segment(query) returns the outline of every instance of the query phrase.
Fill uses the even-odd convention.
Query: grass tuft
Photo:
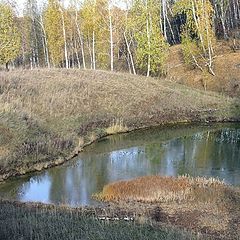
[[[128,127],[125,125],[124,124],[122,119],[116,119],[118,120],[113,120],[110,126],[106,129],[106,133],[110,135],[113,134],[120,133],[128,131]]]

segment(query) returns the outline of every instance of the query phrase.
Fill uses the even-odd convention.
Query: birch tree
[[[66,25],[66,23],[64,11],[64,1],[62,1],[62,5],[59,4],[59,11],[61,15],[61,19],[62,31],[63,35],[64,47],[64,51],[65,65],[68,70],[69,66],[69,62],[68,55],[67,42]]]
[[[64,39],[63,36],[62,15],[60,11],[60,6],[57,0],[49,0],[47,8],[45,12],[44,13],[44,22],[46,34],[47,35],[48,47],[50,55],[51,60],[54,66],[60,66],[60,65],[63,60]]]
[[[20,35],[17,28],[15,24],[14,16],[12,8],[8,5],[4,4],[0,4],[0,64],[4,64],[6,65],[6,69],[9,70],[8,66],[9,62],[13,60],[18,56],[20,49]]]
[[[42,32],[40,22],[40,15],[38,11],[37,2],[36,0],[26,0],[26,5],[24,10],[25,30],[24,30],[27,35],[28,40],[27,41],[29,42],[28,47],[28,55],[31,69],[34,67],[38,67],[40,66],[40,62],[41,56],[43,53],[42,49],[46,50],[43,47],[44,43],[42,37]]]
[[[126,1],[126,9],[124,18],[123,33],[124,40],[126,47],[127,51],[126,56],[127,54],[127,60],[129,68],[129,72],[134,74],[135,75],[136,75],[136,71],[134,55],[134,45],[133,47],[134,41],[134,19],[134,14],[131,14],[130,9],[130,7],[128,1]]]
[[[182,29],[182,40],[183,52],[185,60],[188,63],[199,68],[202,72],[206,66],[208,70],[212,75],[216,75],[213,70],[214,48],[216,40],[213,25],[213,16],[214,12],[210,0],[179,0],[175,5],[175,12],[178,13],[184,14],[186,18],[186,22]]]
[[[85,52],[84,49],[84,39],[82,25],[83,19],[81,18],[80,11],[77,10],[78,6],[77,1],[74,1],[74,21],[76,28],[77,34],[79,41],[81,50],[81,54],[82,58],[83,69],[86,69]]]
[[[163,34],[160,30],[159,22],[159,10],[155,7],[157,3],[153,0],[149,0],[145,1],[138,0],[134,3],[133,12],[133,16],[135,20],[135,30],[134,37],[137,45],[136,50],[136,56],[137,64],[139,68],[143,73],[145,72],[147,77],[151,75],[161,75],[166,74],[165,64],[168,53],[168,45],[164,38]]]
[[[114,57],[113,36],[113,24],[112,17],[113,19],[112,13],[112,9],[111,2],[108,2],[108,12],[109,24],[109,28],[110,44],[110,61],[111,71],[115,70],[114,69]]]
[[[84,34],[86,36],[88,49],[89,51],[90,63],[91,69],[96,69],[96,37],[98,30],[97,22],[98,20],[98,14],[96,10],[96,1],[94,0],[85,0],[82,7],[81,11],[82,15],[83,23],[82,25]]]

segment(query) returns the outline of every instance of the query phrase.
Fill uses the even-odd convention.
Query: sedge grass
[[[71,209],[59,206],[49,206],[42,204],[24,204],[1,200],[0,205],[0,238],[3,240],[18,240],[22,239],[27,240],[34,239],[43,240],[54,240],[58,239],[71,240],[86,240],[84,239],[95,240],[99,239],[104,240],[108,240],[112,239],[117,240],[151,240],[181,240],[200,239],[195,234],[185,232],[185,231],[170,227],[162,227],[160,228],[154,227],[148,224],[141,224],[134,222],[129,222],[122,220],[109,221],[101,220],[96,216],[93,208],[91,214],[81,209]]]

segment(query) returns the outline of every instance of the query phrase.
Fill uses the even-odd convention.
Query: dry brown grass
[[[218,121],[240,117],[234,111],[235,100],[210,92],[196,90],[162,79],[149,78],[120,73],[113,73],[102,71],[90,71],[58,69],[37,69],[32,71],[26,70],[21,70],[9,72],[0,72],[0,125],[2,129],[0,139],[8,140],[11,154],[0,161],[0,175],[8,173],[5,177],[22,172],[28,171],[32,165],[47,162],[51,162],[60,156],[64,158],[79,147],[79,138],[83,138],[84,144],[106,134],[106,128],[108,133],[112,133],[171,122],[212,121]],[[113,119],[122,119],[117,121]]]
[[[215,239],[239,239],[240,235],[240,193],[239,189],[230,187],[217,179],[195,178],[184,176],[176,177],[147,176],[138,178],[133,180],[116,182],[111,184],[106,185],[101,193],[95,195],[94,197],[101,200],[108,201],[115,206],[134,211],[136,215],[140,216],[140,221],[145,218],[145,221],[152,220],[157,224],[168,223],[194,231],[208,234]]]
[[[176,201],[174,202],[193,201],[202,201],[206,200],[211,201],[214,199],[219,197],[226,186],[224,183],[216,179],[210,178],[211,179],[201,178],[193,178],[186,176],[180,176],[176,178],[172,177],[152,176],[145,176],[133,180],[116,182],[117,183],[112,183],[105,186],[104,187],[102,192],[96,195],[96,197],[102,200],[107,201],[119,201],[123,200],[128,201],[137,201],[149,203],[165,202],[166,203]]]
[[[161,113],[163,117],[158,121],[163,121],[169,115],[178,114],[173,121],[179,118],[182,120],[186,119],[186,112],[191,112],[199,113],[211,109],[216,109],[229,106],[228,104],[231,100],[213,93],[205,93],[201,91],[192,89],[164,80],[134,76],[128,74],[114,73],[99,71],[59,70],[44,70],[22,71],[18,71],[7,73],[0,73],[0,84],[2,93],[0,99],[2,106],[7,106],[4,111],[23,112],[33,117],[42,118],[42,121],[47,121],[51,126],[55,130],[65,129],[66,126],[60,124],[66,120],[71,121],[73,117],[79,117],[80,122],[88,122],[102,119],[109,119],[108,126],[112,123],[113,119],[122,119],[127,126],[130,119],[134,117],[142,117],[134,120],[139,123],[144,120],[154,118],[154,114]]]

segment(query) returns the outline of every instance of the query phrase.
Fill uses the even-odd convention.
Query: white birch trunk
[[[114,69],[114,56],[113,41],[113,32],[112,19],[110,6],[110,4],[108,8],[109,18],[109,24],[110,40],[110,59],[111,71],[115,70]]]
[[[167,16],[166,5],[166,0],[162,0],[162,7],[163,21],[163,31],[165,40],[167,41],[167,33],[166,29],[167,23],[166,14]]]
[[[92,36],[92,56],[93,70],[96,70],[96,65],[95,50],[95,32],[93,29]]]
[[[124,38],[126,43],[128,54],[130,58],[131,63],[134,76],[135,74],[136,76],[136,72],[134,63],[132,54],[130,48],[130,46],[127,39],[126,34],[124,31]]]
[[[213,49],[212,44],[211,36],[209,32],[209,26],[208,17],[206,11],[205,4],[205,0],[203,0],[203,6],[206,24],[206,32],[208,48],[208,69],[210,73],[214,76],[215,76],[215,74],[212,68],[213,60],[213,56],[212,58],[213,53]]]
[[[197,18],[195,6],[197,6],[196,0],[192,0],[192,6],[193,16],[196,26],[200,40],[204,54],[205,55],[206,55],[206,51],[202,35],[200,31],[198,20]]]
[[[43,21],[42,14],[40,17],[40,23],[43,33],[44,40],[45,44],[44,47],[45,45],[45,51],[46,55],[45,60],[48,68],[50,68],[49,54],[48,45],[46,33]]]
[[[78,67],[80,70],[81,66],[79,56],[77,48],[77,42],[75,37],[74,39],[74,43],[75,47],[74,45],[75,53],[77,60]]]
[[[83,64],[83,69],[86,69],[85,57],[84,48],[82,36],[78,22],[78,20],[77,9],[75,12],[75,23],[77,27],[78,36],[80,41],[81,49],[82,58]]]
[[[151,64],[150,65],[151,61],[150,48],[151,47],[150,42],[150,36],[149,21],[149,15],[146,20],[146,27],[147,33],[148,49],[148,56],[147,71],[147,76],[148,78],[150,74]]]
[[[68,56],[67,47],[66,32],[65,26],[65,22],[63,12],[61,8],[60,7],[62,22],[63,37],[64,39],[64,51],[65,61],[66,67],[68,70],[69,66]]]

